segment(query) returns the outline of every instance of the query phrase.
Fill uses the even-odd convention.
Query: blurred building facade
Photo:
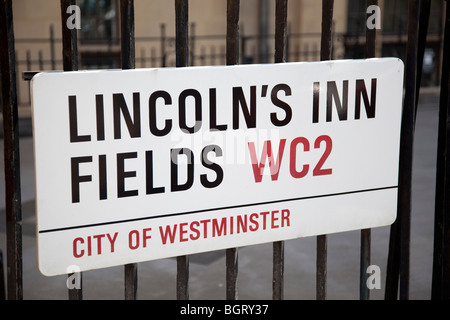
[[[25,71],[62,70],[62,52],[60,10],[60,0],[13,0],[13,6],[19,98],[19,106],[28,111],[30,103],[29,83],[21,80],[20,74]],[[118,7],[119,0],[77,0],[81,15],[81,28],[78,32],[79,69],[120,68],[120,35]],[[135,0],[136,67],[175,67],[175,18],[174,1],[160,0]],[[226,0],[189,0],[189,64],[193,66],[204,65],[225,65]],[[275,23],[275,0],[240,0],[240,63],[273,63]],[[288,30],[287,61],[317,61],[320,57],[321,0],[288,0]],[[333,59],[364,58],[364,50],[367,6],[365,0],[334,0]],[[407,0],[379,0],[382,24],[377,33],[377,56],[394,56],[404,59],[407,36]],[[433,86],[438,84],[442,55],[444,0],[432,0],[427,46],[424,59],[422,85]]]

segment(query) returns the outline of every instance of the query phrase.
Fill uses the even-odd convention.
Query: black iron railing
[[[409,299],[411,196],[411,184],[415,119],[419,94],[422,64],[426,40],[430,0],[408,1],[408,36],[406,44],[405,72],[405,93],[401,135],[399,189],[397,221],[391,227],[385,299]],[[3,137],[4,141],[6,218],[7,248],[6,261],[7,299],[23,299],[20,165],[18,123],[18,104],[16,65],[24,62],[16,60],[13,27],[12,0],[1,0],[0,5],[0,55],[2,94]],[[432,299],[448,299],[450,295],[450,234],[449,230],[450,220],[450,175],[448,150],[450,138],[449,120],[449,59],[443,59],[441,83],[437,172],[436,176],[435,229],[433,268]],[[64,27],[68,15],[65,9],[69,6],[75,4],[75,0],[61,0],[62,42],[62,61],[56,60],[55,45],[56,40],[51,31],[50,44],[50,59],[45,62],[42,53],[34,62],[28,53],[25,63],[29,72],[37,64],[42,71],[50,63],[50,69],[56,69],[61,63],[64,71],[78,70],[79,56],[76,31]],[[252,37],[239,37],[239,0],[227,0],[227,22],[225,51],[217,54],[224,58],[226,66],[250,62],[246,44]],[[196,45],[200,37],[189,36],[188,0],[175,0],[176,25],[175,50],[175,67],[187,67],[201,61],[190,47]],[[134,69],[138,60],[143,64],[153,59],[143,57],[136,59],[135,48],[137,40],[134,35],[134,0],[120,0],[121,29],[120,56],[120,68],[125,69]],[[291,60],[292,52],[291,42],[287,30],[287,0],[276,0],[276,14],[273,62],[280,63]],[[332,28],[334,0],[322,0],[322,31],[320,35],[320,53],[312,56],[314,60],[327,60],[336,58],[333,54]],[[327,299],[327,235],[317,236],[316,299]],[[284,242],[274,242],[273,247],[273,299],[283,299],[284,267]],[[226,299],[238,299],[238,248],[226,249]],[[369,299],[369,291],[366,285],[367,268],[370,264],[371,232],[367,229],[361,231],[360,271],[360,299]],[[189,256],[179,256],[177,260],[177,300],[189,299]],[[137,264],[124,265],[125,299],[137,299],[138,271]],[[364,46],[366,58],[375,57],[376,30],[367,29]],[[444,40],[444,57],[449,57],[450,33],[450,7],[447,1]],[[170,41],[161,28],[159,65],[163,67],[168,65],[166,43]],[[69,290],[69,299],[82,299],[82,288]],[[0,277],[3,272],[3,260],[0,254]],[[367,5],[377,5],[377,0],[370,0]],[[30,79],[34,73],[26,73],[24,77]]]

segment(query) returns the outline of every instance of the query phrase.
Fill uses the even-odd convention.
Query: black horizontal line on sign
[[[142,220],[146,220],[171,217],[176,216],[187,215],[207,212],[214,211],[231,209],[270,204],[294,201],[312,199],[316,198],[331,197],[352,194],[376,191],[398,188],[398,186],[389,186],[387,187],[383,187],[368,189],[352,191],[337,193],[311,196],[287,199],[269,201],[265,202],[238,205],[223,207],[204,209],[185,212],[175,213],[170,214],[147,217],[143,217],[131,219],[98,223],[85,225],[66,227],[44,230],[39,231],[40,234],[54,232],[85,228],[101,226],[113,224],[126,223],[138,221]]]

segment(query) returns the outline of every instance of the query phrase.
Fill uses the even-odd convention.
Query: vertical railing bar
[[[0,3],[0,55],[3,114],[4,154],[5,188],[6,222],[7,262],[7,291],[8,299],[13,300],[23,300],[23,272],[22,249],[22,226],[21,199],[20,170],[20,164],[17,91],[15,63],[14,34],[12,4],[12,0],[2,0]]]
[[[226,47],[226,65],[234,65],[238,64],[239,56],[239,16],[240,0],[227,0],[227,24]]]
[[[420,92],[422,73],[424,54],[426,46],[426,42],[428,30],[429,19],[431,7],[431,0],[420,0],[420,12],[418,38],[418,46],[417,69],[417,85],[416,96],[415,115],[417,112],[417,108]]]
[[[367,270],[370,264],[371,250],[371,229],[362,229],[360,235],[360,244],[361,242],[360,249],[360,300],[368,300],[370,296],[370,292],[367,285],[367,281],[368,277]]]
[[[31,53],[29,49],[27,50],[26,51],[26,62],[27,70],[32,70]]]
[[[386,299],[396,299],[398,284],[400,285],[400,299],[405,300],[409,298],[410,250],[411,203],[411,183],[413,156],[413,148],[417,82],[417,59],[418,43],[419,3],[416,1],[408,1],[408,35],[405,78],[405,95],[402,119],[399,165],[399,181],[398,196],[397,219],[391,227],[391,231],[386,282],[386,290],[385,295]],[[399,243],[393,245],[394,241]],[[391,252],[391,249],[396,250]]]
[[[239,42],[239,49],[240,53],[236,62],[239,63],[239,57],[240,55],[241,63],[246,63],[246,54],[248,50],[247,48],[248,38],[245,34],[244,30],[244,25],[240,25],[242,26],[239,26],[239,32],[238,36]]]
[[[287,24],[287,0],[276,0],[275,25],[275,54],[274,59],[275,63],[279,63],[286,62],[286,56]],[[273,273],[272,296],[273,300],[282,300],[284,296],[284,241],[278,241],[273,243]]]
[[[399,256],[400,248],[400,232],[398,224],[399,224],[400,217],[398,215],[396,221],[391,225],[388,252],[386,275],[385,300],[396,300],[398,295],[398,284],[399,266],[400,254]]]
[[[326,293],[327,271],[327,235],[320,235],[316,237],[316,279],[316,300],[326,300]]]
[[[227,0],[227,24],[226,47],[226,65],[234,65],[238,64],[239,54],[239,22],[240,0]],[[226,250],[226,300],[237,300],[238,296],[237,284],[238,266],[238,248],[230,248]]]
[[[16,84],[16,90],[17,102],[19,108],[20,104],[20,96],[21,98],[20,90],[20,86],[17,86]],[[16,57],[15,60],[15,67],[16,73],[16,75],[19,69],[20,69],[19,64],[19,62]],[[28,103],[30,103],[30,93],[28,89]],[[15,50],[15,57],[19,56],[18,55],[17,50]]]
[[[362,229],[360,235],[360,300],[368,300],[370,296],[370,291],[367,285],[367,281],[368,277],[367,270],[370,264],[371,250],[371,229]],[[366,25],[366,33],[365,56],[367,58],[371,58],[375,57],[376,51],[376,28],[368,28]],[[367,7],[374,5],[378,6],[378,0],[367,0]],[[372,13],[366,13],[366,21]]]
[[[365,54],[366,58],[371,58],[375,57],[376,53],[376,37],[377,29],[375,28],[367,28],[367,25],[366,27],[366,37]],[[378,0],[367,0],[367,7],[371,6],[373,5],[378,6]],[[366,21],[372,13],[367,13],[366,11]]]
[[[134,11],[134,0],[120,0],[121,27],[121,63],[122,69],[135,69],[135,34]]]
[[[441,85],[441,98],[442,104],[446,105],[447,114],[446,147],[446,181],[446,185],[444,191],[445,198],[444,200],[445,208],[443,220],[443,247],[442,251],[443,259],[442,276],[443,274],[442,285],[442,299],[450,300],[450,195],[450,176],[449,172],[450,164],[450,158],[447,153],[450,149],[450,111],[449,113],[450,105],[450,67],[447,58],[446,67],[443,71],[443,74],[446,74],[446,78]],[[450,49],[450,5],[449,1],[447,0],[446,19],[446,37],[444,38],[447,44],[446,45],[445,53],[444,57],[449,57]]]
[[[322,13],[321,46],[321,51],[320,55],[322,60],[320,61],[331,60],[332,54],[332,38],[333,16],[334,0],[322,0]]]
[[[30,50],[27,50],[26,53],[26,60],[27,70],[32,70],[32,63],[31,54]],[[32,104],[31,103],[31,94],[30,90],[27,90],[27,100],[25,103],[28,105]],[[20,86],[18,86],[17,89],[17,95],[19,98],[19,100],[21,96],[20,91]],[[20,69],[18,61],[16,61],[16,70],[18,70]],[[18,101],[18,105],[20,105],[22,101]],[[16,55],[17,57],[17,52]]]
[[[189,298],[189,255],[177,256],[177,267],[176,290],[176,296],[177,300],[188,300]]]
[[[78,71],[78,56],[77,33],[76,28],[70,29],[66,26],[66,22],[69,18],[71,14],[70,11],[68,14],[67,11],[68,7],[72,5],[76,5],[76,0],[60,0],[61,6],[62,27],[63,55],[63,65],[64,71]]]
[[[196,40],[196,35],[195,31],[196,29],[196,25],[195,23],[191,23],[190,26],[189,35],[190,33],[189,40],[189,62],[190,66],[195,66],[195,60]]]
[[[120,0],[121,42],[121,66],[123,70],[135,69],[135,29],[134,6],[134,0]],[[138,276],[138,267],[137,263],[132,263],[124,265],[124,296],[125,300],[137,300]]]
[[[69,29],[66,24],[66,21],[70,18],[71,12],[67,12],[69,6],[77,4],[75,0],[61,0],[60,3],[61,16],[62,30],[62,40],[63,46],[62,50],[63,62],[63,71],[78,71],[78,57],[77,34],[77,29]],[[82,286],[82,273],[79,273],[77,279],[79,288],[68,289],[68,296],[69,300],[82,300],[83,295]],[[68,280],[73,279],[75,274],[71,273],[72,274],[68,274]],[[50,32],[53,34],[53,31]]]
[[[316,278],[316,300],[326,300],[327,266],[327,235],[320,235],[316,237]],[[321,41],[321,46],[320,57],[321,61],[331,60],[332,54],[332,34],[333,14],[334,0],[322,0],[322,18]]]
[[[161,63],[160,61],[161,67],[166,67],[166,33],[165,24],[161,24],[160,27],[160,49]]]
[[[185,67],[189,66],[189,45],[188,40],[189,31],[188,22],[188,0],[175,0],[176,26],[176,67]]]
[[[284,300],[284,253],[285,241],[278,241],[273,243],[273,277],[272,296],[273,300]]]
[[[136,263],[129,263],[124,266],[124,296],[125,300],[135,300],[137,299],[138,277],[138,264]]]
[[[2,301],[6,299],[5,285],[4,270],[4,266],[3,253],[1,249],[0,252],[0,301]]]
[[[400,152],[400,165],[402,169],[399,174],[401,182],[399,183],[400,205],[399,214],[402,215],[401,222],[401,233],[400,237],[401,241],[399,280],[400,287],[399,296],[401,300],[405,300],[409,299],[410,252],[411,205],[411,185],[413,154],[413,149],[415,118],[416,99],[417,81],[417,60],[418,44],[419,2],[417,1],[409,1],[408,6],[409,13],[408,24],[408,37],[406,63],[405,96],[403,114],[406,115],[405,123],[408,127],[405,131],[406,137],[401,145],[405,145],[404,160]]]
[[[443,59],[441,78],[439,113],[439,119],[438,140],[436,178],[435,213],[434,232],[433,264],[431,300],[446,300],[450,299],[450,290],[449,275],[450,271],[449,260],[449,240],[450,233],[449,228],[450,222],[449,205],[450,169],[449,156],[450,144],[450,61],[447,59]],[[446,10],[444,35],[443,56],[447,58],[450,54],[450,3],[446,0]]]
[[[188,23],[188,0],[175,0],[176,30],[176,67],[185,67],[189,66],[189,62]],[[177,257],[177,269],[176,290],[177,300],[189,300],[189,256],[185,255]]]
[[[367,281],[368,277],[367,270],[370,264],[371,252],[371,229],[362,229],[360,235],[360,300],[369,300],[370,294],[369,289],[367,285]]]
[[[52,25],[50,25],[50,54],[51,70],[56,70],[55,49],[55,41],[54,30],[54,26]],[[64,22],[63,20],[63,26],[67,25],[66,24],[65,20]]]
[[[43,70],[44,69],[43,56],[42,50],[39,50],[38,55],[39,70]]]
[[[275,20],[276,18],[275,25],[275,63],[286,62],[286,57],[287,51],[286,53],[287,43],[287,0],[277,0],[276,5]]]
[[[226,300],[237,300],[238,298],[237,280],[238,272],[238,248],[230,248],[226,250]]]

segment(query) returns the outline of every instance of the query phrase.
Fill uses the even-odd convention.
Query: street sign
[[[32,109],[35,158],[38,265],[41,272],[49,276],[67,273],[75,267],[80,271],[254,244],[389,225],[396,219],[398,166],[403,84],[403,62],[394,58],[258,65],[40,73],[32,79]]]

